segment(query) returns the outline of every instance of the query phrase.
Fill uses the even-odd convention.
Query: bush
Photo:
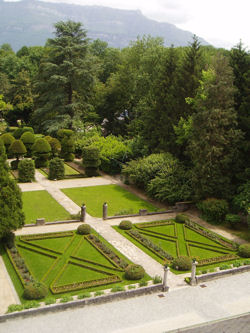
[[[32,127],[21,127],[23,128],[18,128],[13,132],[13,136],[17,139],[20,139],[22,135],[23,134],[27,132],[29,132],[33,134],[34,134],[34,131]]]
[[[16,158],[18,160],[21,156],[26,154],[27,151],[25,146],[21,140],[16,140],[10,145],[9,150]]]
[[[144,268],[141,265],[131,264],[130,265],[129,264],[125,270],[125,278],[129,280],[138,280],[144,277],[145,273],[145,272]]]
[[[3,142],[0,138],[0,163],[3,162],[1,163],[5,163],[7,159],[6,150]]]
[[[21,160],[18,165],[18,173],[19,181],[23,183],[27,182],[31,182],[35,177],[35,170],[34,161],[26,159],[22,160]]]
[[[48,297],[45,301],[45,305],[55,304],[56,303],[56,299],[51,297],[49,299]]]
[[[77,229],[77,233],[81,235],[86,235],[91,233],[91,229],[90,225],[86,224],[83,224],[79,225]]]
[[[64,179],[65,173],[64,163],[63,160],[58,157],[56,157],[49,161],[49,173],[48,178],[51,180],[58,179],[56,180]]]
[[[32,153],[32,145],[33,145],[35,141],[35,137],[33,133],[31,132],[27,132],[23,133],[20,139],[21,139],[21,140],[24,144],[26,148],[27,152],[27,156],[30,157],[31,157]]]
[[[128,230],[132,229],[133,225],[131,222],[132,221],[124,220],[120,222],[119,227],[120,229],[124,230]]]
[[[116,286],[112,288],[111,291],[112,292],[118,292],[125,291],[125,288],[122,286]]]
[[[55,157],[59,156],[59,155],[61,151],[61,145],[59,140],[50,136],[46,136],[45,138],[48,142],[50,144],[52,156]]]
[[[14,247],[15,243],[15,234],[11,231],[7,233],[2,239],[3,244],[5,244],[6,245],[8,249],[12,249],[13,247],[13,252],[17,251],[16,250]]]
[[[91,294],[89,292],[85,292],[87,293],[80,294],[76,297],[79,299],[82,299],[91,297]]]
[[[225,217],[229,210],[228,204],[225,200],[221,199],[211,198],[209,198],[197,204],[198,209],[201,211],[202,215],[203,218],[209,222],[216,223],[221,223],[224,221]]]
[[[241,220],[240,216],[235,214],[227,214],[225,218],[225,221],[230,224],[232,228],[236,229],[239,224],[240,224]]]
[[[8,306],[7,314],[8,313],[19,311],[22,311],[24,309],[24,305],[22,304],[12,304]]]
[[[102,291],[96,291],[94,295],[95,296],[99,296],[104,295],[104,292]]]
[[[17,170],[18,168],[19,161],[18,160],[14,160],[10,162],[11,171],[12,170]]]
[[[226,270],[231,268],[231,266],[227,264],[223,264],[218,268],[221,270]]]
[[[162,277],[158,276],[159,275],[156,275],[153,280],[153,283],[156,284],[162,283]]]
[[[173,268],[177,270],[184,271],[190,270],[192,266],[192,262],[190,258],[185,256],[178,256],[180,257],[175,258],[172,263]]]
[[[175,221],[179,223],[185,223],[185,222],[190,220],[188,216],[184,214],[177,214],[175,218]]]
[[[233,265],[233,267],[240,267],[242,265],[241,262],[234,262]]]
[[[60,303],[66,303],[73,300],[73,297],[71,296],[64,296],[60,299]]]
[[[100,154],[98,148],[90,146],[88,147],[83,148],[82,157],[83,158],[82,161],[83,167],[85,168],[85,172],[87,176],[95,176],[99,173],[97,173],[99,165],[101,164],[100,158]]]
[[[246,258],[250,258],[250,244],[243,244],[239,246],[238,252],[240,256]]]
[[[73,161],[75,157],[75,156],[73,153],[75,148],[74,146],[74,142],[73,138],[74,132],[71,130],[66,129],[62,129],[57,132],[57,135],[60,141],[61,145],[61,157],[66,161]]]
[[[15,138],[9,133],[4,133],[4,134],[0,136],[0,138],[2,141],[5,147],[6,152],[8,156],[8,158],[11,158],[12,156],[10,152],[9,153],[9,148],[11,144],[15,141]]]
[[[34,300],[41,299],[47,296],[48,292],[48,287],[43,284],[39,282],[34,282],[32,283],[27,285],[24,289],[23,297],[26,299],[30,300]]]
[[[41,138],[38,138],[32,146],[32,150],[35,156],[35,164],[36,168],[45,167],[47,166],[49,156],[51,149],[50,145],[49,144],[45,139]]]

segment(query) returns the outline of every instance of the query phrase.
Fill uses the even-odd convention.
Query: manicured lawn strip
[[[71,238],[72,237],[66,237],[62,238],[46,239],[35,240],[33,241],[29,241],[30,244],[35,244],[33,245],[39,246],[43,248],[46,248],[50,250],[55,251],[58,253],[63,253],[67,245]]]
[[[176,227],[177,231],[178,242],[179,256],[188,256],[188,251],[185,240],[184,235],[184,224],[178,223],[176,223]]]
[[[131,210],[132,213],[138,213],[139,209],[147,209],[150,211],[157,211],[157,208],[151,204],[141,199],[117,185],[100,185],[98,186],[84,187],[76,188],[62,189],[63,194],[64,193],[72,200],[78,205],[81,206],[83,202],[85,203],[87,208],[87,212],[91,215],[97,217],[102,217],[102,207],[104,202],[108,202],[108,216],[111,216],[117,214],[122,211],[127,210]]]
[[[47,178],[48,176],[47,172],[45,172],[45,170],[40,168],[35,170],[41,173],[41,174]]]
[[[23,208],[25,215],[25,223],[28,224],[35,223],[37,218],[45,218],[45,221],[49,222],[59,220],[66,220],[70,218],[70,214],[46,191],[43,190],[39,191],[23,192],[22,194],[23,204]]]
[[[76,169],[74,169],[70,166],[68,164],[64,163],[65,172],[65,176],[78,175],[80,175],[80,171],[79,173]]]
[[[203,236],[195,231],[188,228],[189,227],[184,227],[185,233],[185,238],[188,242],[188,240],[194,241],[205,244],[217,247],[218,249],[220,246],[221,250],[222,248],[226,249],[226,247],[221,244],[210,239],[204,236]]]
[[[220,253],[218,252],[212,251],[211,249],[202,247],[196,246],[190,244],[189,246],[190,254],[191,257],[195,257],[201,259],[211,258],[216,257],[222,256],[223,254],[221,251]],[[226,253],[228,252],[224,252],[224,255]]]
[[[167,226],[160,226],[145,228],[147,227],[142,228],[138,228],[138,230],[143,231],[149,231],[156,234],[170,237],[175,239],[177,238],[175,234],[175,225],[169,225]]]

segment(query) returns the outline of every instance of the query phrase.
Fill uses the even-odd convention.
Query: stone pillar
[[[36,225],[45,225],[45,218],[39,218],[37,219],[36,220]]]
[[[81,212],[80,221],[85,222],[86,216],[86,205],[84,204],[82,204],[81,208]]]
[[[167,283],[168,276],[170,269],[167,264],[165,267],[164,265],[164,272],[163,283],[163,287],[162,291],[165,292],[169,290],[169,286],[168,288]]]
[[[191,275],[191,279],[190,284],[193,286],[197,284],[196,277],[196,267],[198,263],[195,258],[194,260],[193,258],[192,266]]]
[[[108,216],[108,204],[105,202],[103,205],[103,220],[106,220]]]

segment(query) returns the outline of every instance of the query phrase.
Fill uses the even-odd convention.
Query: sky
[[[246,48],[250,49],[250,0],[43,0],[47,1],[72,3],[86,5],[98,5],[116,8],[139,10],[147,17],[161,22],[166,22],[175,24],[179,28],[190,31],[203,38],[216,47],[221,47],[230,48],[238,44],[241,39]]]

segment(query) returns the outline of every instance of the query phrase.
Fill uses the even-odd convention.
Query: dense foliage
[[[185,256],[180,256],[176,258],[175,258],[172,263],[173,268],[177,270],[183,271],[190,270],[192,265],[192,262],[190,258]]]
[[[131,280],[138,280],[144,277],[145,273],[145,272],[144,268],[141,265],[131,264],[127,266],[125,270],[125,275],[126,279]]]
[[[55,157],[49,161],[49,173],[48,178],[51,180],[59,180],[64,178],[65,174],[65,169],[63,160],[58,157]]]
[[[24,159],[20,161],[18,165],[18,176],[19,182],[25,183],[26,182],[30,182],[34,180],[35,178],[35,169],[34,160]]]
[[[90,225],[86,224],[83,224],[79,225],[77,229],[77,233],[81,235],[86,235],[91,233],[91,229]]]

